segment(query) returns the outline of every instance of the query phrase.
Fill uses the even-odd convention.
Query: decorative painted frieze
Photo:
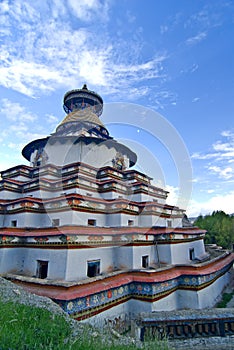
[[[92,293],[83,297],[79,297],[68,301],[60,300],[55,300],[64,310],[67,313],[74,318],[79,320],[85,318],[87,318],[97,313],[99,313],[109,308],[132,299],[134,299],[152,303],[180,289],[184,289],[193,291],[197,291],[202,289],[213,283],[216,279],[226,273],[231,268],[231,263],[221,269],[212,273],[201,275],[184,275],[171,279],[167,279],[166,274],[163,281],[157,282],[144,282],[140,281],[140,277],[138,277],[138,281],[133,281],[129,283],[123,284],[117,287],[109,288],[107,290],[103,290],[97,293]]]

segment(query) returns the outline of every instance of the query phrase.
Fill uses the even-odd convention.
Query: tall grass
[[[139,348],[136,343],[125,345],[117,339],[114,339],[107,330],[105,331],[96,330],[88,325],[82,325],[81,329],[75,336],[71,325],[63,315],[53,314],[45,309],[24,305],[12,302],[5,303],[0,300],[0,350],[69,350],[105,350],[107,349],[120,350],[124,349],[129,350],[135,350]],[[144,350],[149,350],[153,349],[162,350],[169,350],[168,346],[166,342],[151,341],[141,344],[140,348]]]
[[[19,350],[44,349],[68,349],[64,341],[70,336],[71,332],[69,325],[64,318],[58,315],[55,315],[44,309],[18,304],[11,302],[4,303],[0,302],[0,349],[15,349]]]
[[[232,298],[234,296],[234,292],[230,292],[232,293],[224,293],[222,296],[222,300],[219,302],[218,303],[216,306],[218,308],[226,308],[228,303]]]

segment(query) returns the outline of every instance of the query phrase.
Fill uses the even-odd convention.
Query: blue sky
[[[28,142],[36,138],[49,135],[63,118],[62,99],[67,90],[80,87],[85,83],[103,97],[105,103],[120,103],[143,106],[160,114],[169,125],[173,127],[183,141],[191,162],[193,173],[191,180],[193,191],[188,211],[189,215],[205,214],[221,209],[229,213],[234,213],[234,192],[233,188],[234,174],[234,128],[233,124],[234,104],[234,2],[227,0],[196,1],[192,0],[66,0],[31,1],[27,0],[0,0],[0,113],[1,129],[0,170],[19,164],[28,164],[21,155],[21,149]],[[139,160],[143,158],[147,150],[154,159],[155,167],[149,167],[149,171],[156,181],[158,177],[157,170],[162,173],[171,195],[169,202],[173,203],[180,189],[178,177],[183,173],[173,158],[173,151],[167,148],[166,142],[159,141],[154,133],[150,136],[146,130],[157,129],[157,117],[150,122],[146,118],[144,127],[139,127],[136,114],[136,125],[127,126],[118,122],[118,116],[109,128],[115,138],[124,140],[139,152]],[[145,170],[143,165],[139,162],[139,168]]]

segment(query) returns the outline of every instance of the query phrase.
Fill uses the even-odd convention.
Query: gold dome
[[[97,115],[90,110],[90,109],[87,108],[82,110],[81,109],[72,111],[72,112],[67,115],[66,116],[58,126],[57,129],[62,125],[71,122],[88,122],[93,124],[98,125],[104,128],[106,128],[105,127]]]

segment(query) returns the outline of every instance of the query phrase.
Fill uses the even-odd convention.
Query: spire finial
[[[88,84],[84,84],[82,88],[84,90],[88,90],[87,85]]]

